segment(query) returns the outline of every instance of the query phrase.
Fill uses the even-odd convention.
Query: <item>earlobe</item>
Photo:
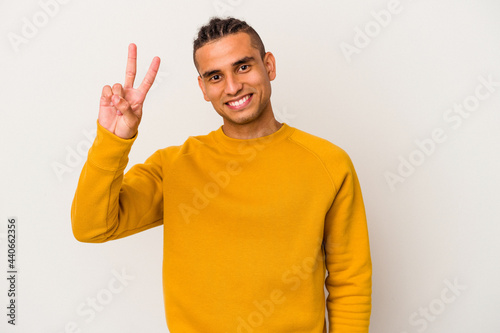
[[[211,100],[207,97],[205,90],[204,84],[202,79],[201,76],[198,76],[198,82],[199,86],[202,91],[204,98],[207,102]]]
[[[271,52],[267,52],[265,55],[264,59],[264,63],[266,67],[266,68],[270,81],[272,81],[275,79],[276,75],[276,61],[274,56]]]

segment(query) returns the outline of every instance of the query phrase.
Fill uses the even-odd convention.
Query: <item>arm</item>
[[[127,165],[129,152],[135,137],[131,139],[122,139],[114,135],[98,124],[97,136],[89,152],[87,160],[82,170],[75,195],[73,201],[71,213],[73,234],[78,241],[96,243],[121,238],[163,224],[162,165],[162,161],[159,151],[154,154],[143,164],[134,165],[124,176],[124,170]]]
[[[142,106],[159,68],[159,58],[155,57],[142,83],[137,89],[133,88],[136,70],[136,46],[132,43],[129,48],[125,83],[123,87],[119,84],[103,87],[100,103],[97,136],[89,152],[88,158],[83,168],[73,202],[71,211],[73,234],[78,240],[88,242],[101,242],[126,236],[163,223],[162,221],[161,159],[158,153],[154,155],[143,164],[134,166],[124,177],[123,173],[128,161],[128,154],[135,139],[142,114]]]
[[[346,161],[339,171],[337,177],[334,181],[337,192],[334,200],[325,220],[325,237],[324,242],[328,275],[326,279],[326,286],[329,292],[327,300],[327,305],[330,328],[329,333],[368,333],[371,310],[371,279],[372,269],[367,226],[364,206],[361,191],[356,173],[349,157],[344,152]]]

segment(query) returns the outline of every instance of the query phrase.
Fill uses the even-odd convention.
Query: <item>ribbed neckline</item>
[[[283,140],[290,136],[294,132],[295,128],[292,127],[285,123],[282,123],[282,126],[275,132],[266,136],[261,137],[252,139],[240,139],[232,138],[226,135],[223,131],[221,125],[214,133],[214,137],[217,143],[226,148],[232,151],[237,151],[243,147],[254,146],[252,145],[266,146]]]

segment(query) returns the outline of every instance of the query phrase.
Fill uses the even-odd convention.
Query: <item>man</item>
[[[171,333],[257,333],[326,332],[324,285],[329,293],[326,305],[331,333],[368,332],[371,309],[371,263],[364,207],[357,176],[348,155],[332,143],[275,120],[270,99],[272,81],[277,74],[273,53],[266,52],[258,34],[242,20],[230,19],[212,19],[200,32],[194,43],[193,58],[199,74],[198,81],[204,97],[223,118],[223,126],[208,134],[188,138],[183,145],[164,148],[155,153],[143,164],[135,165],[123,176],[130,149],[137,135],[144,99],[154,80],[160,60],[154,58],[144,80],[137,89],[133,88],[136,69],[136,46],[130,44],[125,85],[104,86],[100,105],[97,135],[81,175],[72,208],[72,224],[75,237],[83,242],[102,242],[127,236],[163,224],[164,238],[163,280],[167,324]]]

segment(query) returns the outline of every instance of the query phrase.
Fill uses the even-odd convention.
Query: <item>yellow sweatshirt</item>
[[[368,333],[371,308],[371,262],[366,218],[361,192],[355,170],[347,154],[332,143],[285,124],[273,134],[258,139],[240,140],[226,136],[221,127],[206,135],[189,137],[184,144],[159,150],[142,164],[135,165],[124,175],[130,149],[135,139],[121,139],[99,125],[97,135],[82,171],[72,206],[72,226],[74,235],[78,241],[96,243],[124,237],[163,224],[164,240],[163,269],[164,300],[168,328],[171,333],[326,333],[324,286],[329,291],[326,305],[331,333]]]

